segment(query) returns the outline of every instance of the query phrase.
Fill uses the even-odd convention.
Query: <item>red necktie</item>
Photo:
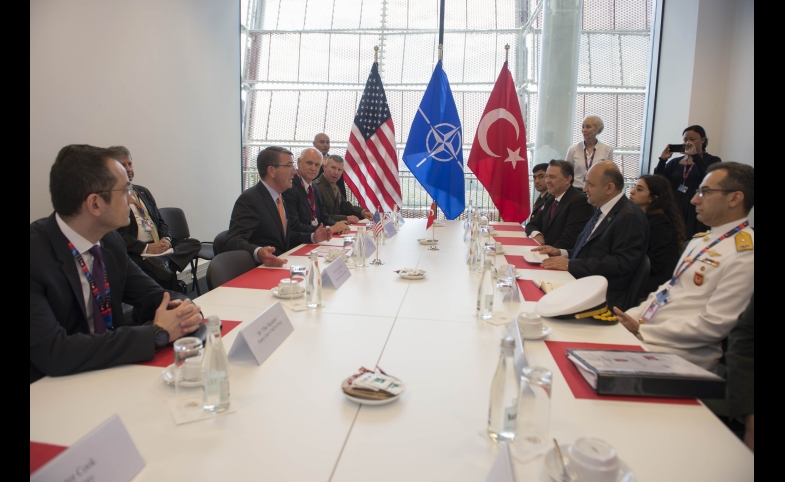
[[[104,265],[99,246],[92,246],[89,250],[94,259],[93,263],[92,276],[101,298],[107,302],[106,291],[108,281],[106,281]],[[98,303],[93,295],[93,325],[95,334],[106,333],[106,325],[104,316]],[[108,315],[111,316],[111,306],[107,306],[108,310]]]
[[[316,215],[315,196],[314,189],[312,184],[310,184],[308,190],[308,201],[309,203],[311,220],[312,222],[316,220]]]
[[[558,200],[554,200],[550,212],[549,223],[551,222],[554,215],[559,202]]]

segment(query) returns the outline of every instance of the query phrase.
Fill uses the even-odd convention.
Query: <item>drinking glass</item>
[[[174,341],[174,368],[173,373],[175,382],[176,402],[177,409],[182,411],[201,410],[202,402],[202,394],[201,365],[203,350],[202,340],[195,337],[184,337]]]
[[[533,366],[523,368],[521,380],[521,394],[519,398],[518,419],[518,436],[517,441],[525,445],[550,445],[549,435],[550,405],[552,382],[552,372],[542,367]]]

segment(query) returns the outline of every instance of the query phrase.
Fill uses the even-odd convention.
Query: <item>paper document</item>
[[[155,257],[170,254],[174,253],[173,252],[173,248],[170,248],[164,251],[165,252],[155,254],[147,253],[143,253],[142,252],[141,257]]]

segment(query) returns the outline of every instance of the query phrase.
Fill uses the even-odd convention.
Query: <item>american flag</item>
[[[385,211],[391,211],[395,204],[402,205],[394,128],[385,93],[378,70],[378,63],[374,62],[352,126],[347,150],[344,177],[345,183],[355,195],[363,208],[368,209],[379,207]]]
[[[380,222],[375,223],[373,229],[375,239],[376,238],[382,233],[384,232],[384,227],[383,222],[379,221]]]

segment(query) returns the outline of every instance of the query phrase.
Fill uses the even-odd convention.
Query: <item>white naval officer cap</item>
[[[611,322],[617,321],[616,317],[608,308],[606,297],[608,283],[606,278],[594,275],[582,278],[568,283],[548,293],[537,302],[536,309],[541,316],[562,319],[578,319],[591,318]]]

